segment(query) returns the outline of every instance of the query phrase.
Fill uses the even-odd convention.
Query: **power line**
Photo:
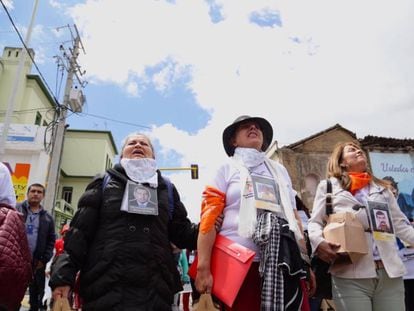
[[[72,114],[67,117],[69,117],[72,115],[76,115],[80,116],[84,115],[85,116],[90,116],[96,118],[123,124],[128,125],[145,128],[147,129],[151,129],[151,127],[140,124],[133,123],[131,122],[127,122],[98,115],[83,112],[81,113],[72,113]],[[35,108],[31,109],[26,109],[18,111],[13,112],[19,114],[32,113],[30,112],[37,111],[48,111],[52,109],[50,108]],[[0,115],[4,113],[1,109],[0,111]]]
[[[23,109],[18,111],[14,111],[15,114],[19,114],[30,113],[34,111],[47,111],[51,109],[52,108],[33,108],[31,109]],[[4,110],[0,110],[0,114],[4,114],[5,112]]]
[[[52,91],[45,79],[33,57],[25,43],[21,35],[14,22],[14,21],[9,12],[3,1],[4,0],[0,0],[1,3],[13,27],[18,36],[26,51],[30,58],[38,73],[49,92],[50,94],[53,98],[57,106],[60,106],[59,102]]]
[[[100,119],[106,120],[114,122],[123,124],[128,125],[145,128],[147,129],[151,129],[151,127],[139,124],[132,123],[118,120],[106,117],[93,114],[85,113],[83,112],[77,115],[85,115],[93,117]]]
[[[63,80],[64,76],[64,71],[66,68],[65,64],[64,63],[59,56],[53,56],[57,59],[56,64],[57,62],[56,75],[56,92],[57,96],[60,96],[60,93]],[[60,77],[60,81],[58,81],[59,79],[59,70],[61,74]]]

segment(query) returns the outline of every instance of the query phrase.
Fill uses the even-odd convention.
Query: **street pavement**
[[[29,302],[29,296],[30,295],[26,294],[21,304],[21,307],[19,311],[28,311],[30,307]],[[191,305],[192,303],[191,298],[191,294],[190,296],[190,311],[194,310],[193,309]],[[178,310],[183,311],[182,305],[182,301],[181,300],[180,305]]]

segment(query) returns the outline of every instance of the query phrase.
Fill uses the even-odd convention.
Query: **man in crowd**
[[[54,221],[52,217],[43,207],[41,203],[45,194],[45,186],[36,183],[29,186],[26,200],[17,206],[19,211],[23,213],[26,227],[26,233],[32,257],[33,280],[29,283],[30,305],[30,311],[37,311],[43,309],[42,300],[45,288],[45,268],[47,263],[52,257],[56,237]]]

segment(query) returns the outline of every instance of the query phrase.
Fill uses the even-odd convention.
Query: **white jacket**
[[[11,177],[11,175],[7,167],[1,161],[0,164],[0,201],[1,203],[5,203],[14,207],[16,206],[16,197]]]
[[[389,190],[371,181],[368,197],[368,201],[374,201],[388,203],[394,229],[396,236],[410,245],[414,245],[414,229],[400,209],[395,198]],[[338,277],[347,278],[373,278],[377,276],[375,266],[373,255],[373,242],[372,233],[366,231],[365,235],[368,247],[368,254],[363,256],[354,263],[348,264],[333,264],[330,269],[331,274]],[[309,237],[313,251],[315,251],[320,243],[324,240],[323,233],[325,215],[327,185],[325,179],[319,183],[315,198],[311,217],[308,224]],[[353,210],[352,207],[360,204],[351,193],[341,188],[338,178],[330,178],[332,185],[332,204],[334,213],[347,211],[354,213],[365,229],[369,229],[369,223],[366,208],[362,208],[357,211]],[[387,273],[392,278],[404,276],[406,270],[399,256],[395,245],[396,241],[375,241],[382,261]]]

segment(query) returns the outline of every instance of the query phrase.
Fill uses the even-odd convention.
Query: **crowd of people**
[[[73,304],[74,297],[81,298],[81,310],[177,310],[180,300],[185,311],[189,311],[189,296],[192,291],[193,303],[203,294],[211,295],[220,310],[248,311],[255,310],[320,310],[320,299],[316,305],[312,297],[317,287],[309,256],[317,256],[330,265],[333,299],[336,310],[413,310],[413,301],[409,293],[412,283],[404,282],[406,270],[397,245],[414,246],[414,228],[398,206],[392,182],[375,177],[369,170],[367,156],[357,142],[353,141],[337,144],[327,163],[327,179],[319,181],[310,214],[293,187],[287,169],[280,163],[269,159],[265,153],[273,140],[273,128],[267,120],[260,117],[240,116],[223,130],[223,146],[228,158],[220,167],[202,194],[200,224],[193,223],[188,217],[186,209],[174,184],[159,171],[151,139],[142,133],[132,133],[123,140],[120,161],[90,183],[79,200],[77,212],[71,222],[61,229],[61,239],[56,240],[54,219],[41,204],[46,190],[42,184],[34,183],[28,187],[26,201],[17,204],[9,170],[0,162],[0,238],[5,230],[3,218],[15,223],[15,236],[24,236],[19,247],[22,269],[6,272],[0,266],[0,310],[18,310],[25,291],[28,285],[30,311],[45,310],[44,300],[46,264],[52,262],[49,285],[52,290],[53,301],[67,299]],[[213,249],[218,234],[254,252],[253,262],[239,286],[237,298],[230,306],[213,296],[215,277],[212,270]],[[332,213],[351,213],[363,228],[367,247],[366,253],[356,259],[338,251],[341,245],[325,237],[327,196],[331,197]],[[14,295],[3,295],[4,281],[14,276],[20,280],[15,288],[9,288]],[[197,274],[192,280],[188,275],[188,267],[193,264]],[[327,180],[332,186],[332,191],[327,191]],[[197,249],[197,261],[193,260]]]

